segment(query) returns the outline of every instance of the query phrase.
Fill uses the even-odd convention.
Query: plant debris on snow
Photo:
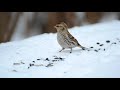
[[[31,61],[31,63],[29,63],[27,68],[29,69],[34,66],[38,66],[37,67],[39,66],[50,67],[54,66],[55,62],[64,61],[65,58],[55,56],[54,55],[52,59],[48,58],[43,59],[45,58],[42,59],[36,59],[37,61],[33,60],[35,61]],[[13,63],[13,65],[17,65],[26,64],[22,61],[19,63]],[[43,62],[47,62],[47,64],[43,64]],[[37,60],[41,60],[39,61]]]
[[[26,68],[30,69],[32,67],[38,67],[42,66],[47,67],[47,68],[52,67],[60,61],[64,61],[66,59],[61,57],[55,56],[52,57],[54,58],[47,58],[49,57],[43,58],[38,58],[34,60],[30,61],[32,62],[30,63],[26,63],[21,60],[20,62],[16,62],[12,64],[14,65],[18,65],[17,66],[25,64],[26,66],[26,64],[29,66]],[[93,48],[95,47],[91,46],[90,48],[84,50],[91,51],[93,51],[97,52],[102,51],[100,50],[106,51],[106,48],[102,48],[104,49],[100,48],[96,49],[98,48],[94,49]],[[100,42],[95,43],[101,47],[105,44],[100,44]],[[110,43],[110,40],[106,40],[106,43]],[[116,44],[118,43],[114,42],[112,43],[111,44],[111,45]],[[19,72],[17,70],[13,70],[13,72]],[[118,42],[120,42],[120,39],[117,38]],[[43,63],[46,62],[45,64]],[[92,50],[92,49],[93,49],[94,50]]]

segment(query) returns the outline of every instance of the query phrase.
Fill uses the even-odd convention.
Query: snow
[[[14,41],[0,44],[0,77],[3,78],[97,78],[95,77],[102,78],[115,78],[120,77],[120,52],[119,54],[120,46],[120,21],[114,20],[113,21],[89,25],[78,27],[74,27],[69,29],[69,32],[78,40],[80,44],[88,48],[89,48],[90,51],[86,50],[82,50],[78,47],[74,48],[72,53],[68,53],[71,51],[68,49],[63,50],[65,51],[60,52],[58,51],[62,49],[61,48],[57,41],[56,34],[51,33],[47,34],[46,33],[41,35],[34,36],[20,41]],[[99,42],[101,44],[105,44],[102,46],[100,46],[95,43]],[[106,40],[110,40],[110,43],[106,43]],[[30,63],[35,65],[30,67],[29,65]],[[58,57],[58,59],[55,59],[55,56]],[[96,49],[98,52],[93,51]],[[95,48],[90,48],[90,47],[94,47]],[[41,60],[36,60],[39,59]],[[16,64],[18,65],[13,65]]]

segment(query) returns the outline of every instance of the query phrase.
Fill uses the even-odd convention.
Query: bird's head
[[[61,24],[57,24],[53,27],[56,28],[58,32],[61,31],[66,31],[68,27],[67,26],[64,22],[59,23]]]

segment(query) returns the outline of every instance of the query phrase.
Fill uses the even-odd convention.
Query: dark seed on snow
[[[53,58],[56,59],[60,59],[58,58]]]
[[[34,64],[29,64],[30,66],[34,66]]]
[[[90,51],[89,49],[88,51]]]
[[[49,59],[47,57],[45,60],[49,61]]]
[[[31,64],[28,65],[33,66]]]
[[[61,58],[60,56],[60,60],[64,60],[66,58]]]
[[[98,41],[96,44],[100,44]]]
[[[105,45],[103,44],[99,45],[101,46]]]
[[[60,57],[59,59],[64,59]]]
[[[112,44],[118,44],[116,42]]]
[[[101,48],[97,49],[100,50],[100,49]]]
[[[41,59],[36,59],[39,60]]]
[[[58,60],[52,60],[54,62]]]
[[[110,43],[109,39],[108,41],[107,39],[106,43]]]
[[[105,52],[105,49],[104,50]]]
[[[46,67],[54,66],[53,65],[53,63],[49,63]]]
[[[97,52],[99,51],[95,50],[93,50]]]
[[[47,57],[46,60],[49,60]]]
[[[118,44],[115,42],[111,43],[114,44]]]
[[[13,63],[13,65],[20,65],[20,63]]]
[[[21,64],[25,64],[25,63],[21,61]]]
[[[35,61],[31,61],[34,62],[35,64]]]
[[[89,47],[92,48],[94,47]]]

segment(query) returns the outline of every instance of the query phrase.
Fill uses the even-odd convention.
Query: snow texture
[[[65,51],[59,52],[61,48],[57,41],[56,34],[48,33],[50,34],[45,34],[34,36],[30,38],[19,41],[14,41],[0,44],[0,77],[3,78],[97,78],[95,77],[102,78],[116,78],[120,77],[120,51],[119,53],[120,47],[120,21],[114,20],[114,21],[95,24],[94,25],[90,25],[78,27],[70,28],[69,31],[78,41],[79,43],[85,47],[90,48],[86,50],[82,50],[82,49],[78,47],[74,48],[72,53],[68,53],[71,51],[68,49],[63,50]]]

